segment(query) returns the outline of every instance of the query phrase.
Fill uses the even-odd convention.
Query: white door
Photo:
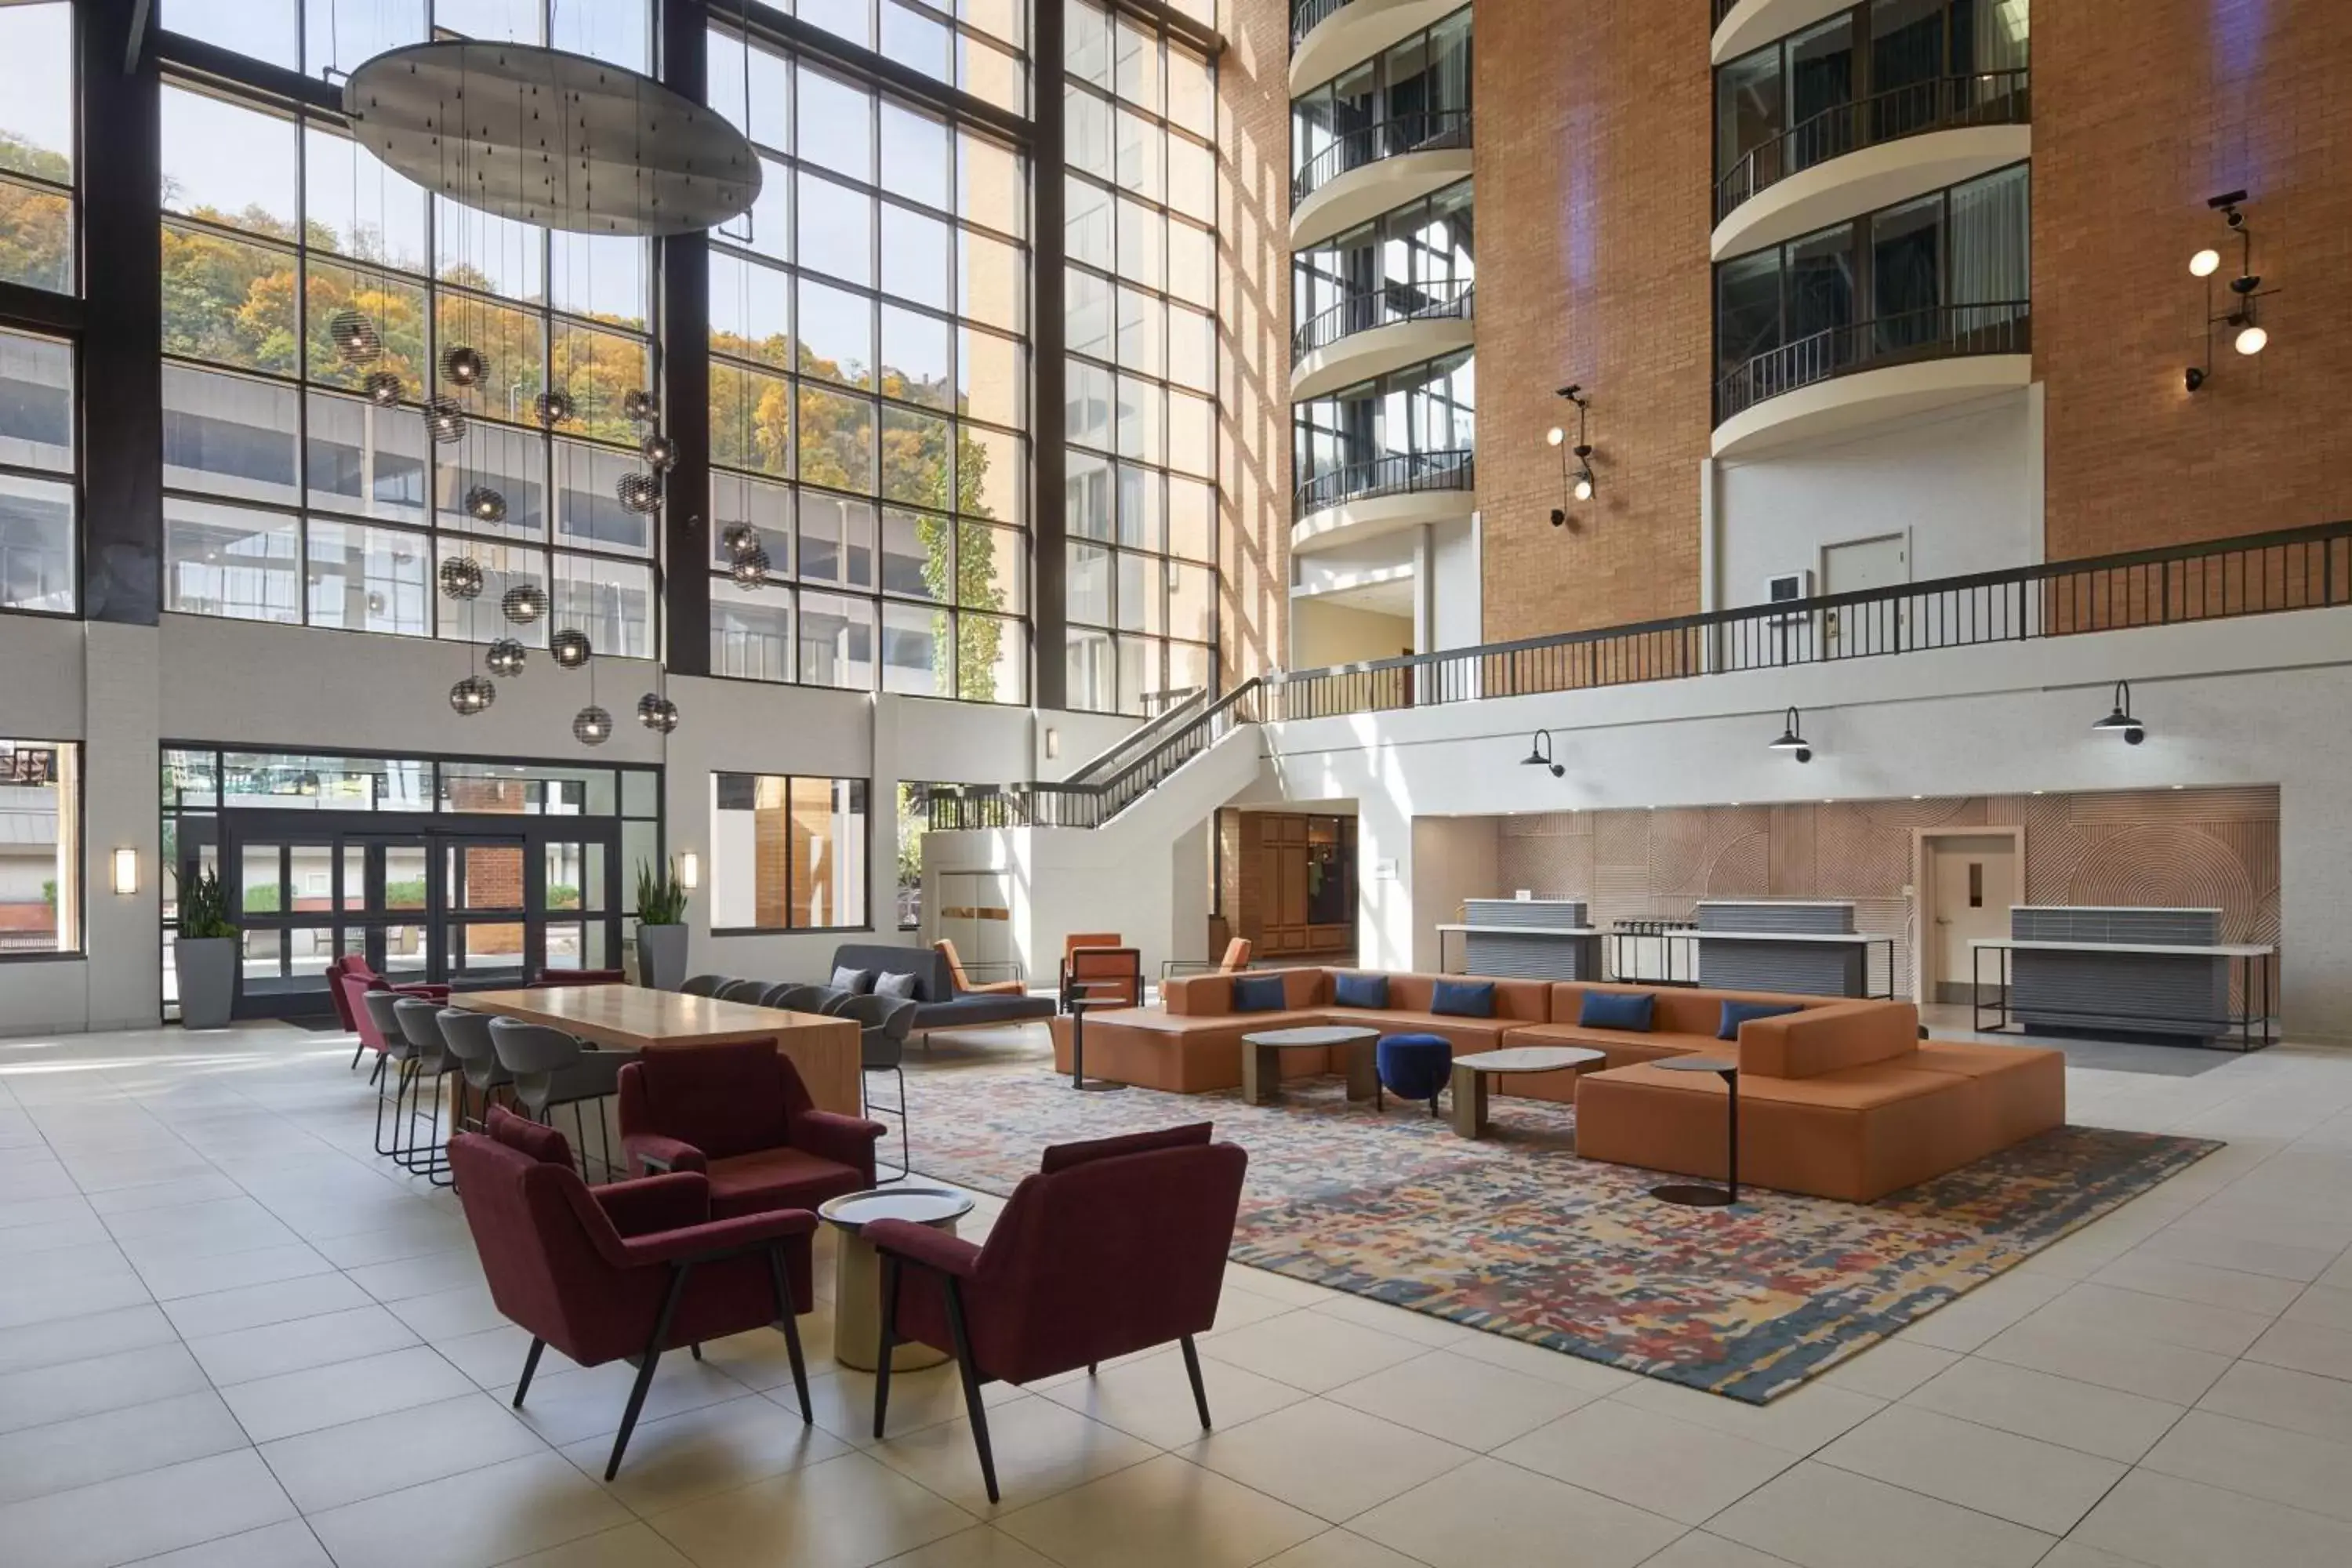
[[[1822,594],[1831,595],[1895,585],[1910,581],[1906,535],[1897,533],[1825,546],[1822,552]],[[1824,611],[1822,631],[1824,651],[1832,657],[1894,652],[1901,647],[1902,610],[1898,601]]]
[[[1008,874],[992,871],[942,872],[936,878],[940,903],[936,928],[939,935],[952,940],[966,965],[1004,965],[1017,960],[1011,927],[1011,882]],[[1007,978],[1008,971],[998,968],[975,979]]]
[[[1925,939],[1926,951],[1933,959],[1933,970],[1926,976],[1931,998],[1941,1001],[1967,1001],[1973,971],[1972,941],[2008,936],[2011,910],[2016,900],[2017,853],[2015,841],[2009,837],[1955,836],[1930,839],[1932,925]]]

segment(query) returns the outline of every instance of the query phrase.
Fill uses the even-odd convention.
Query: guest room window
[[[868,929],[867,886],[870,856],[868,783],[864,780],[714,773],[712,782],[709,894],[713,934]]]
[[[79,749],[72,743],[0,739],[0,958],[71,953],[81,950]]]

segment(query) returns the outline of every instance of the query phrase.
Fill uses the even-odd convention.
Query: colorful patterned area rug
[[[985,1192],[1008,1195],[1048,1145],[1208,1119],[1251,1157],[1233,1258],[1245,1264],[1752,1404],[1765,1404],[2221,1148],[2216,1141],[2070,1126],[1867,1206],[1747,1188],[1731,1209],[1683,1209],[1647,1196],[1659,1173],[1575,1157],[1573,1110],[1546,1102],[1497,1098],[1492,1139],[1464,1141],[1420,1104],[1349,1105],[1337,1077],[1290,1084],[1276,1105],[1248,1107],[1234,1093],[1183,1097],[1139,1089],[1115,1094],[1076,1094],[1064,1077],[1030,1066],[912,1073],[907,1080],[917,1171]]]

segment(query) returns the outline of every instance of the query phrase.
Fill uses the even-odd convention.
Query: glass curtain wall
[[[1216,184],[1214,67],[1150,24],[1083,0],[1068,0],[1065,98],[1066,120],[1066,521],[1067,702],[1072,709],[1143,715],[1213,681],[1216,632]]]
[[[0,47],[14,68],[10,90],[0,103],[0,280],[70,294],[76,289],[75,205],[77,154],[72,65],[72,10],[68,0],[39,0],[0,6]]]
[[[1472,185],[1467,181],[1398,209],[1297,255],[1294,263],[1294,314],[1300,353],[1324,347],[1346,335],[1394,321],[1465,311],[1475,281],[1475,205]]]
[[[1475,357],[1466,351],[1296,405],[1294,434],[1298,488],[1295,509],[1300,517],[1354,496],[1439,486],[1470,467],[1475,447]]]
[[[1292,146],[1296,194],[1303,195],[1338,174],[1383,157],[1425,148],[1467,145],[1472,92],[1472,13],[1467,7],[1292,100]]]
[[[985,133],[790,54],[717,30],[709,37],[709,100],[754,142],[765,165],[762,195],[751,215],[713,233],[710,301],[713,562],[710,658],[713,674],[1001,703],[1027,700],[1028,268],[1025,157]],[[907,5],[800,0],[803,17],[949,79],[988,79],[1017,100],[1026,65],[980,32]],[[770,582],[743,588],[727,577],[727,531],[739,523],[755,528],[771,559]],[[1019,8],[972,6],[1011,27]]]
[[[559,626],[586,630],[598,652],[646,658],[656,649],[657,519],[624,509],[614,493],[643,433],[622,413],[626,392],[657,386],[651,327],[652,249],[642,238],[553,233],[432,199],[321,118],[188,80],[163,86],[164,608],[181,612],[485,642],[509,634],[537,647]],[[301,7],[166,3],[163,24],[278,64],[346,71],[380,50],[439,34],[542,41],[642,70],[651,64],[651,0],[436,0],[436,5],[318,0]],[[380,359],[355,365],[337,353],[335,321],[346,310],[367,318],[383,342]],[[437,563],[463,555],[484,568],[483,594],[460,603],[433,591]],[[500,596],[527,583],[549,595],[552,612],[524,626],[501,616]],[[465,431],[451,443],[428,438],[420,400],[457,396]],[[460,345],[480,354],[487,371],[468,392],[449,382],[444,358]],[[359,394],[375,373],[397,377],[402,403],[383,407]],[[572,402],[569,418],[543,420],[539,399],[560,391]]]
[[[0,610],[70,615],[78,608],[78,548],[73,343],[16,331],[0,331]],[[75,291],[76,144],[71,60],[72,11],[65,0],[0,6],[0,48],[18,68],[16,86],[0,103],[0,281],[68,293]]]

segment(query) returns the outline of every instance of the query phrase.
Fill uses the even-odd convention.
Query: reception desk
[[[1696,943],[1698,984],[1708,988],[1861,998],[1873,994],[1869,978],[1871,949],[1883,944],[1892,976],[1894,938],[1853,931],[1853,903],[1844,900],[1707,900],[1697,902],[1697,930],[1684,937]]]
[[[2200,1046],[2225,1042],[2238,1050],[2272,1044],[2271,945],[2220,942],[2221,910],[2210,909],[2045,906],[2014,906],[2011,937],[1973,942],[1975,1021],[1979,1028],[2116,1033],[2171,1037]]]
[[[1491,977],[1575,981],[1601,979],[1601,933],[1590,925],[1584,900],[1474,899],[1465,901],[1465,921],[1438,926],[1441,970]],[[1447,963],[1448,938],[1458,936],[1463,963],[1458,972]]]

